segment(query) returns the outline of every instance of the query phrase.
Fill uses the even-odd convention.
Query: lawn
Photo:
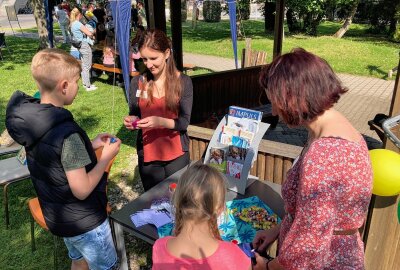
[[[123,142],[120,152],[111,170],[109,192],[114,197],[119,199],[113,203],[114,207],[122,202],[127,202],[142,192],[138,179],[135,143],[135,135],[124,128],[122,124],[122,119],[128,112],[123,89],[113,86],[106,82],[107,74],[93,82],[100,88],[95,91],[87,92],[81,87],[75,102],[67,108],[73,113],[76,120],[87,132],[91,138],[101,132],[109,132],[117,135]],[[10,230],[5,228],[3,207],[0,212],[0,242],[4,243],[0,257],[0,269],[53,269],[53,239],[49,233],[36,226],[37,251],[31,253],[29,211],[27,205],[28,199],[36,196],[32,185],[29,180],[12,185],[9,191],[10,219]],[[37,46],[37,40],[30,39],[7,37],[7,44],[13,49],[12,60],[6,50],[4,54],[4,60],[0,62],[0,78],[2,89],[0,93],[0,132],[4,129],[5,110],[8,100],[13,92],[18,89],[33,95],[37,89],[30,73],[30,62]],[[139,242],[135,240],[128,244],[129,253],[136,258],[136,265],[146,265],[146,256],[152,248],[143,242]],[[64,244],[60,242],[58,255],[59,261],[59,269],[69,269],[70,265]],[[0,202],[3,206],[3,196],[0,196]]]
[[[398,64],[399,44],[388,41],[384,36],[374,35],[368,34],[366,25],[352,24],[350,29],[342,39],[333,38],[332,36],[341,25],[337,23],[325,22],[319,26],[318,30],[319,36],[315,37],[311,37],[303,35],[289,35],[286,30],[283,44],[283,52],[288,52],[294,48],[301,47],[314,53],[327,60],[336,72],[356,75],[369,76],[380,78],[386,78],[388,71]],[[207,23],[200,21],[196,29],[191,29],[191,22],[187,22],[183,24],[183,50],[190,53],[205,54],[229,58],[233,58],[233,53],[230,35],[229,21],[222,21],[219,23]],[[258,50],[265,50],[268,54],[268,61],[271,61],[273,48],[273,33],[264,33],[264,21],[252,21],[243,21],[244,36],[248,38],[252,38],[252,48]],[[245,42],[243,38],[238,41],[238,54],[241,55],[241,51],[245,46]]]

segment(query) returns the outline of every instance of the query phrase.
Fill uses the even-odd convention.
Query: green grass
[[[350,29],[342,39],[333,38],[332,36],[339,28],[341,24],[330,22],[323,22],[318,29],[319,36],[315,37],[311,37],[303,35],[290,35],[286,30],[283,45],[283,52],[288,52],[294,48],[301,47],[314,53],[327,60],[336,72],[343,73],[381,78],[386,78],[388,70],[391,69],[398,64],[398,58],[399,44],[387,41],[386,37],[377,35],[372,35],[367,32],[367,25],[352,24]],[[229,21],[222,21],[219,23],[207,23],[200,21],[195,31],[191,27],[191,22],[187,22],[183,24],[183,48],[185,52],[218,56],[228,58],[233,58],[233,53],[230,35]],[[244,21],[243,26],[245,37],[252,38],[252,48],[258,50],[265,50],[268,54],[268,61],[271,61],[273,48],[273,33],[264,33],[264,21]],[[240,59],[241,52],[245,45],[244,39],[238,41],[238,54]]]
[[[122,124],[123,116],[129,113],[123,90],[117,86],[113,89],[112,85],[107,83],[107,74],[93,82],[98,86],[98,90],[91,92],[85,92],[81,86],[75,102],[67,108],[73,113],[76,120],[87,132],[91,139],[101,132],[108,132],[116,134],[123,142],[120,152],[111,170],[109,191],[123,195],[116,183],[123,181],[129,186],[133,187],[137,186],[138,172],[132,158],[136,156],[135,137],[133,133],[127,131]],[[3,196],[0,196],[0,203],[2,207],[0,211],[0,242],[4,244],[0,256],[0,269],[53,269],[53,239],[51,235],[37,226],[35,230],[37,242],[37,251],[31,253],[29,211],[27,205],[28,199],[36,196],[32,185],[29,180],[12,185],[9,190],[10,222],[10,229],[7,230],[4,223]],[[33,95],[37,88],[30,74],[30,62],[37,47],[37,41],[32,39],[6,37],[7,45],[13,49],[12,57],[4,50],[4,60],[0,61],[0,74],[2,90],[0,94],[0,132],[4,129],[5,110],[7,102],[14,91],[18,89]],[[128,250],[137,257],[141,264],[146,264],[146,256],[151,248],[143,242],[128,244]],[[59,269],[69,269],[70,264],[64,244],[60,242],[58,255],[59,261]]]

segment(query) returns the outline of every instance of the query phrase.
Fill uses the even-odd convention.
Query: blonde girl
[[[224,209],[225,205],[225,195],[226,189],[224,176],[215,169],[203,164],[198,164],[190,167],[180,178],[176,189],[173,196],[173,203],[175,207],[175,237],[166,237],[157,240],[153,247],[153,270],[164,269],[162,270],[177,269],[217,269],[222,270],[247,269],[251,269],[251,263],[249,258],[240,250],[238,246],[230,242],[225,242],[221,240],[220,234],[218,228],[217,219]]]

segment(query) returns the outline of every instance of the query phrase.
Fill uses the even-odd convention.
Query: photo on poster
[[[210,152],[210,157],[208,163],[211,166],[219,170],[220,172],[225,173],[226,171],[226,151],[224,148],[216,147],[211,147]]]

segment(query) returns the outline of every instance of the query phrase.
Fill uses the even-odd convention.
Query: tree
[[[306,34],[313,35],[317,35],[317,27],[320,23],[325,15],[326,0],[287,0],[286,5],[292,12],[292,14],[296,14],[303,19],[303,24],[302,31],[306,32]]]
[[[350,26],[352,22],[354,16],[357,10],[357,8],[360,2],[360,0],[340,0],[337,2],[341,2],[342,4],[346,4],[350,6],[350,11],[344,22],[342,26],[333,36],[337,38],[341,38],[346,33]]]
[[[46,15],[45,8],[43,0],[31,0],[31,4],[33,8],[34,15],[37,26],[39,38],[39,45],[38,50],[41,50],[46,48],[50,48],[50,44],[49,42],[47,26],[46,19]]]

